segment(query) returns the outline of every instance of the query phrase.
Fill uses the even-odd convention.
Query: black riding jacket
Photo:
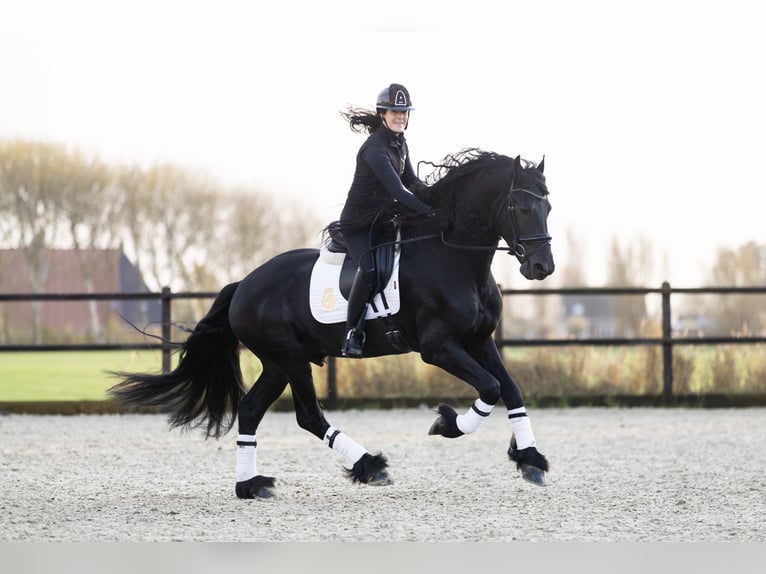
[[[422,188],[423,184],[415,174],[409,157],[407,143],[403,134],[396,134],[383,125],[368,137],[358,151],[355,172],[341,216],[341,222],[346,228],[367,227],[377,212],[384,211],[391,212],[396,206],[403,212],[431,213],[432,208],[417,197],[410,190]]]

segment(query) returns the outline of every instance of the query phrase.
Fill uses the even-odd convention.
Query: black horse
[[[397,218],[400,232],[394,242],[400,251],[398,275],[400,310],[384,319],[367,320],[365,357],[417,351],[426,363],[433,364],[472,385],[479,394],[471,409],[462,415],[443,403],[429,432],[451,438],[475,431],[500,399],[508,410],[512,433],[508,454],[526,480],[543,486],[549,462],[537,450],[520,389],[507,372],[492,337],[502,310],[502,299],[490,269],[501,236],[520,263],[521,274],[529,280],[543,280],[555,270],[546,223],[550,208],[542,164],[471,148],[446,158],[423,197],[448,217],[438,230],[433,220]],[[390,484],[386,458],[381,454],[373,455],[327,421],[316,396],[310,363],[322,365],[327,356],[339,356],[346,322],[322,323],[311,314],[309,296],[311,273],[320,256],[319,249],[297,249],[278,255],[251,272],[246,278],[222,288],[209,311],[181,346],[178,366],[168,374],[116,373],[122,380],[109,390],[120,403],[131,406],[155,406],[168,413],[171,427],[206,427],[206,436],[217,438],[229,431],[238,415],[236,495],[241,498],[270,497],[275,479],[257,474],[255,460],[256,430],[270,405],[280,397],[289,383],[298,425],[344,455],[352,467],[346,470],[351,481],[374,485]],[[262,364],[262,373],[248,392],[243,384],[239,361],[240,343],[256,355]]]

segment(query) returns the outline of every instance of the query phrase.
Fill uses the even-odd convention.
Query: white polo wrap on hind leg
[[[536,446],[536,442],[529,419],[527,415],[525,406],[520,408],[508,410],[508,416],[517,445],[517,449],[522,450],[526,448]]]
[[[489,416],[494,405],[488,404],[477,398],[471,408],[464,414],[456,416],[456,423],[459,430],[465,434],[469,434],[475,432],[480,426],[485,419]]]
[[[363,455],[367,453],[366,449],[354,441],[337,428],[330,426],[325,435],[324,441],[329,447],[343,455],[351,464],[355,464]]]
[[[256,476],[256,442],[255,435],[250,435],[238,434],[237,439],[236,472],[237,482],[242,482],[250,479]]]

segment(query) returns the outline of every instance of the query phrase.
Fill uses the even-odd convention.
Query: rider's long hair
[[[383,125],[383,119],[377,111],[374,112],[368,109],[364,108],[350,106],[344,111],[340,112],[341,116],[349,123],[351,130],[357,133],[365,132],[369,134],[373,133]]]

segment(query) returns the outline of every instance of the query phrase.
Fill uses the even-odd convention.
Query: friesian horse
[[[518,259],[522,276],[530,280],[542,280],[555,271],[547,224],[550,207],[542,160],[539,164],[473,148],[446,156],[422,197],[447,216],[439,220],[383,214],[381,220],[395,220],[400,233],[391,241],[399,251],[398,286],[400,290],[400,309],[384,319],[367,320],[364,358],[418,351],[423,361],[439,367],[475,387],[478,397],[464,415],[445,404],[438,405],[438,416],[428,433],[452,438],[476,431],[500,399],[509,413],[511,437],[508,455],[526,480],[544,486],[549,461],[538,450],[519,387],[507,372],[492,337],[502,310],[502,298],[490,268],[496,250],[506,250]],[[169,414],[169,426],[187,428],[203,427],[208,437],[220,438],[238,421],[235,494],[240,498],[272,497],[275,478],[256,474],[256,431],[266,411],[290,385],[298,425],[341,453],[352,467],[345,469],[351,481],[371,485],[391,484],[385,455],[371,453],[328,422],[317,398],[310,363],[322,365],[328,356],[339,356],[345,329],[345,317],[331,324],[319,322],[310,311],[310,281],[321,250],[304,248],[279,254],[220,291],[210,309],[181,345],[178,366],[167,374],[113,372],[122,380],[109,390],[116,400],[126,406],[154,406]],[[239,360],[240,344],[253,353],[262,363],[262,372],[249,391],[243,383]],[[501,237],[509,247],[498,246]]]

